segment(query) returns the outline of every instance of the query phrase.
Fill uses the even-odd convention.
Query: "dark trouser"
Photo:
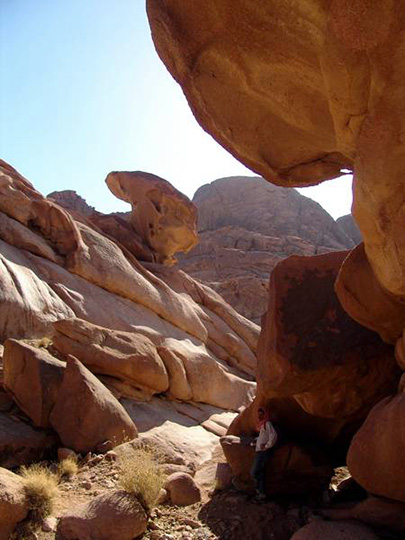
[[[256,483],[257,491],[261,494],[265,494],[265,472],[266,464],[271,454],[272,450],[271,448],[263,451],[256,451],[253,464],[251,470],[251,475],[254,479]]]

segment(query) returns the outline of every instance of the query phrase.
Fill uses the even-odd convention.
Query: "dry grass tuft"
[[[118,463],[120,469],[118,482],[120,486],[127,492],[134,495],[142,505],[148,514],[156,504],[160,491],[163,486],[166,475],[159,469],[159,458],[150,447],[145,446],[135,449],[132,453],[120,458]]]
[[[50,471],[46,468],[37,464],[26,467],[21,467],[20,472],[23,479],[26,496],[30,511],[29,514],[29,520],[33,523],[38,523],[53,512],[55,500],[58,494],[58,486],[59,480],[58,476]]]
[[[77,458],[73,457],[69,457],[64,459],[58,463],[58,474],[60,479],[63,480],[69,479],[76,475],[77,475],[79,469],[77,461]]]

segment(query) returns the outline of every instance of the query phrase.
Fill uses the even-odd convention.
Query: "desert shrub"
[[[79,469],[77,461],[77,458],[73,457],[69,457],[62,460],[58,463],[58,467],[57,472],[61,480],[69,479],[77,474]]]
[[[34,524],[40,522],[46,517],[52,513],[55,500],[58,494],[58,485],[59,479],[57,475],[53,473],[43,466],[36,464],[27,467],[21,467],[20,472],[23,479],[25,492],[29,508],[29,521]]]
[[[160,491],[163,486],[166,476],[161,470],[159,466],[159,456],[149,446],[141,446],[119,459],[119,476],[118,480],[119,484],[126,492],[134,495],[142,505],[148,514],[156,504]]]

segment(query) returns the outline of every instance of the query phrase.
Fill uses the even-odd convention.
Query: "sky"
[[[198,187],[221,177],[239,175],[256,175],[236,160],[199,126],[192,114],[181,89],[173,79],[155,52],[146,15],[145,0],[6,0],[0,0],[0,157],[11,164],[45,195],[52,191],[73,189],[101,212],[128,210],[128,205],[112,196],[103,181],[111,170],[142,170],[162,176],[191,198]],[[317,201],[334,217],[350,213],[351,199],[351,176],[298,190]]]

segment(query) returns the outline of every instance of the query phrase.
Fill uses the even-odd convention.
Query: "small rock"
[[[89,481],[83,481],[80,483],[80,487],[85,488],[83,489],[90,490],[92,487],[92,483]]]
[[[185,518],[182,520],[184,524],[189,526],[194,529],[199,528],[201,527],[201,523],[197,522],[197,521],[190,518]]]
[[[160,505],[167,501],[169,495],[167,490],[163,488],[161,488],[157,501],[157,504]]]
[[[117,459],[117,453],[115,451],[111,450],[109,450],[105,455],[105,459],[108,461],[116,461]]]
[[[54,517],[53,516],[49,516],[43,520],[41,528],[43,532],[55,532],[57,527],[58,520]]]
[[[62,447],[60,447],[57,452],[58,460],[58,461],[62,461],[69,458],[77,460],[77,456],[76,452],[71,449]]]
[[[201,500],[201,495],[200,490],[193,478],[189,474],[178,472],[171,475],[166,479],[165,488],[169,493],[172,504],[180,506],[185,506],[193,504]]]

